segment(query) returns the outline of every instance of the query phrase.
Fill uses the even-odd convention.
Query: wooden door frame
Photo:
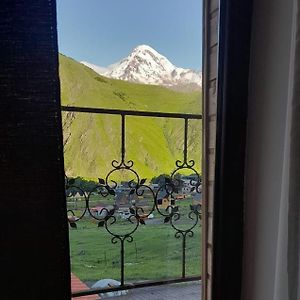
[[[204,113],[203,164],[204,168],[203,239],[202,300],[241,299],[243,240],[244,186],[244,174],[246,143],[249,65],[251,34],[252,0],[241,1],[237,0],[204,0],[204,35],[203,45],[204,53],[203,57],[204,73]],[[212,49],[217,47],[217,51]]]
[[[241,1],[237,0],[221,0],[220,5],[219,48],[218,65],[218,90],[216,150],[214,208],[213,243],[214,247],[213,262],[212,300],[226,299],[241,299],[243,246],[244,206],[244,179],[246,144],[246,133],[248,98],[248,86],[250,55],[252,7],[252,0]]]

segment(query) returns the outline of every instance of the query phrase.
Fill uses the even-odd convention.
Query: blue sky
[[[101,66],[107,66],[127,56],[135,46],[142,44],[148,44],[167,57],[171,62],[180,67],[201,70],[202,44],[202,0],[57,0],[58,38],[60,52],[79,61],[83,60]]]

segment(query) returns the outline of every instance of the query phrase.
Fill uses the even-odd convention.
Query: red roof
[[[71,288],[72,292],[80,291],[84,290],[88,290],[89,288],[86,284],[81,281],[77,276],[72,273],[71,274]],[[97,294],[95,295],[91,295],[73,298],[71,299],[90,300],[97,300],[101,299]]]
[[[92,211],[102,212],[100,211],[105,207],[97,206],[90,209]]]

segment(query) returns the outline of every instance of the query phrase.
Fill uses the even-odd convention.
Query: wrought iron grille
[[[183,228],[177,224],[182,217],[180,207],[176,205],[178,190],[181,183],[177,176],[183,170],[191,172],[193,176],[189,183],[190,191],[199,195],[201,194],[201,177],[195,166],[195,160],[188,157],[189,120],[202,120],[202,115],[194,114],[169,113],[92,108],[62,106],[62,112],[69,112],[99,114],[108,114],[120,116],[120,123],[121,155],[119,159],[111,161],[111,169],[104,178],[99,178],[99,183],[92,192],[86,193],[79,187],[74,184],[74,180],[66,178],[66,196],[71,195],[70,191],[76,189],[83,195],[85,206],[82,210],[80,215],[76,216],[75,212],[71,209],[68,209],[68,221],[71,227],[76,227],[76,222],[80,221],[84,216],[88,215],[98,221],[98,227],[103,227],[111,236],[111,242],[116,245],[119,244],[120,250],[120,279],[121,285],[117,287],[101,289],[92,289],[73,293],[72,296],[76,297],[107,292],[136,288],[182,282],[195,281],[202,279],[200,275],[194,276],[186,276],[186,250],[188,237],[194,237],[194,228],[200,225],[201,217],[201,201],[196,205],[190,205],[188,213],[184,215],[189,221],[189,226]],[[182,158],[175,161],[174,167],[170,177],[166,177],[163,183],[154,188],[151,184],[146,184],[146,179],[140,177],[139,173],[134,167],[134,160],[126,160],[126,121],[130,116],[134,116],[164,118],[171,118],[180,120],[184,122],[183,139],[183,149]],[[131,284],[125,283],[125,258],[126,242],[132,243],[134,238],[134,233],[138,230],[140,225],[144,225],[146,220],[154,211],[163,217],[165,223],[169,223],[174,232],[175,238],[182,240],[181,249],[181,277],[166,280],[146,281],[142,283]],[[133,177],[128,183],[129,215],[125,218],[131,225],[130,229],[126,232],[114,232],[114,225],[117,221],[117,216],[118,204],[114,203],[111,207],[104,207],[95,214],[90,207],[90,197],[95,194],[101,195],[101,197],[116,196],[118,184],[111,176],[118,171],[125,171],[130,173]],[[134,200],[134,196],[142,197],[145,193],[151,198],[152,204],[148,212]],[[167,206],[161,207],[159,203],[162,193],[167,201]]]

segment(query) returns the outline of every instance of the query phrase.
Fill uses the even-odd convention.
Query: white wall
[[[278,267],[278,259],[281,243],[285,243],[284,234],[279,232],[280,210],[283,206],[282,201],[283,189],[282,191],[284,164],[283,165],[286,125],[287,103],[289,95],[289,74],[292,22],[293,0],[254,0],[254,9],[252,35],[250,78],[249,92],[250,96],[249,101],[246,174],[245,207],[245,232],[243,286],[243,300],[287,300],[286,287],[287,282],[284,264]],[[281,273],[280,279],[284,288],[278,289],[276,285],[279,269]]]

